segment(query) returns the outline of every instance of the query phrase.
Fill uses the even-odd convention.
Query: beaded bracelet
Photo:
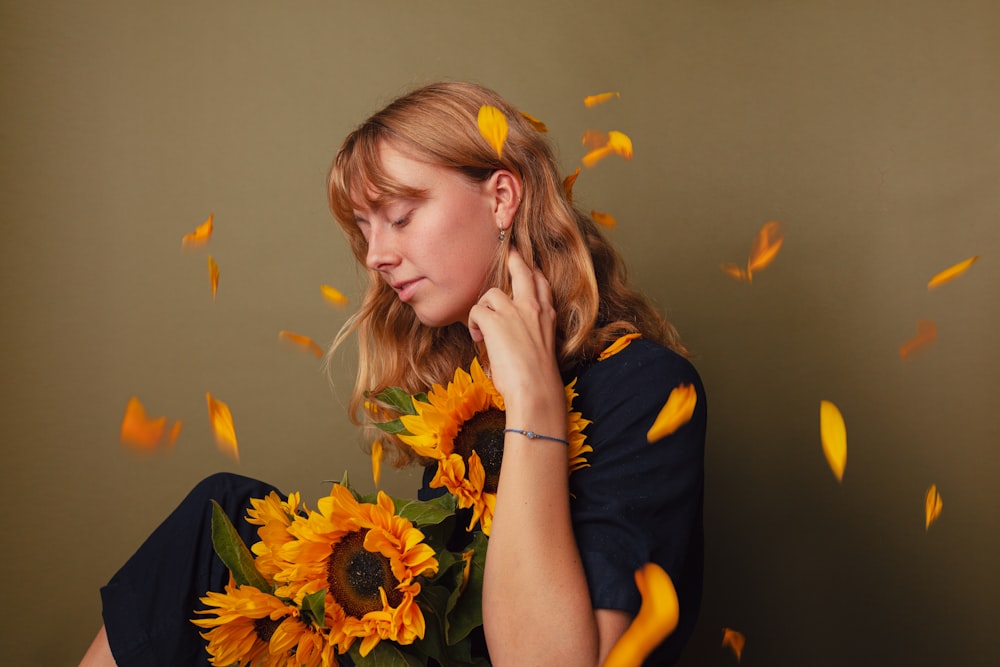
[[[529,430],[525,430],[509,428],[504,429],[504,433],[514,433],[522,435],[529,439],[541,439],[554,441],[562,443],[568,447],[570,443],[566,440],[550,436],[542,435]]]

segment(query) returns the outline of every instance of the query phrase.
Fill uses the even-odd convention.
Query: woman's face
[[[373,210],[364,205],[354,209],[356,221],[368,244],[366,266],[378,272],[403,302],[412,307],[421,324],[437,327],[467,321],[469,311],[481,294],[486,274],[499,248],[498,236],[501,226],[497,210],[496,175],[481,183],[471,182],[456,171],[416,160],[384,142],[380,148],[381,164],[387,176],[395,182],[425,193],[424,198],[391,198],[385,205]]]

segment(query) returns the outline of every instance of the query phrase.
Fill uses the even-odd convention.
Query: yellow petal
[[[820,430],[823,450],[829,466],[838,480],[842,481],[846,464],[847,452],[846,426],[841,413],[835,404],[829,401],[822,400],[820,406]]]
[[[350,300],[342,293],[334,287],[327,285],[321,285],[321,291],[325,299],[332,305],[339,307],[345,306]]]
[[[722,648],[728,647],[732,652],[739,663],[741,656],[745,643],[745,638],[743,634],[735,630],[728,628],[723,628]]]
[[[209,255],[207,261],[213,301],[215,301],[219,279],[219,268],[214,259]]]
[[[639,667],[652,650],[674,631],[679,619],[679,604],[675,588],[668,574],[656,563],[648,563],[635,572],[635,578],[642,600],[639,612],[612,648],[602,667]]]
[[[229,406],[225,403],[212,397],[211,393],[206,393],[206,398],[210,422],[217,445],[222,452],[239,462],[238,446],[232,416]]]
[[[533,116],[522,111],[519,111],[520,115],[524,118],[533,126],[535,130],[541,133],[545,133],[548,131],[545,123]]]
[[[594,166],[600,161],[613,153],[611,146],[604,146],[592,150],[585,154],[582,160],[583,165],[588,168],[592,168]]]
[[[568,175],[563,181],[563,189],[567,199],[571,204],[573,200],[573,188],[581,170],[578,166],[572,174]]]
[[[508,123],[506,118],[500,110],[490,105],[484,105],[479,109],[477,121],[480,133],[497,154],[498,158],[502,158],[502,152],[508,133]]]
[[[925,495],[925,530],[929,530],[930,525],[936,521],[942,510],[943,504],[941,496],[937,489],[936,484],[932,484],[928,489]]]
[[[620,92],[609,92],[593,95],[591,95],[584,98],[584,103],[586,107],[591,108],[609,101],[616,98],[620,98],[621,96]]]
[[[720,265],[720,267],[723,272],[737,280],[747,282],[749,282],[749,276],[746,270],[732,262]]]
[[[974,262],[980,257],[976,255],[954,265],[936,274],[928,283],[928,289],[932,289],[952,280],[962,274],[969,269]]]
[[[761,228],[754,240],[747,265],[747,272],[751,279],[753,272],[758,271],[768,266],[774,259],[778,253],[783,243],[783,235],[780,230],[780,223],[776,221],[768,221]]]
[[[624,349],[634,340],[641,338],[643,334],[637,333],[629,333],[621,336],[610,345],[602,351],[598,357],[598,361],[602,361],[618,353]]]
[[[691,419],[697,402],[697,392],[693,385],[683,384],[673,388],[665,404],[656,418],[652,426],[647,433],[647,442],[653,443],[673,433]]]
[[[212,235],[214,214],[210,214],[208,218],[203,223],[196,227],[194,231],[183,236],[182,239],[182,247],[186,249],[200,247],[206,244]]]
[[[631,160],[633,156],[633,147],[631,139],[626,135],[619,131],[611,131],[609,134],[609,146],[618,154],[626,160]]]
[[[602,131],[590,129],[585,131],[582,136],[582,144],[586,147],[591,149],[602,148],[608,145],[609,141],[609,134]]]
[[[151,451],[163,444],[173,445],[179,435],[181,427],[181,421],[175,421],[168,432],[166,427],[167,417],[161,417],[153,419],[149,418],[140,400],[132,395],[127,404],[125,414],[121,423],[120,436],[121,443],[141,451]]]
[[[918,320],[917,325],[917,330],[916,335],[900,346],[899,354],[902,359],[905,360],[916,351],[934,342],[937,337],[937,329],[934,320]]]
[[[323,349],[309,337],[288,331],[283,330],[279,332],[279,339],[286,341],[305,351],[310,352],[317,357],[323,357]]]
[[[595,210],[591,210],[591,217],[598,223],[609,228],[614,228],[617,224],[616,219],[610,214],[604,212],[600,212]]]
[[[383,454],[383,447],[381,441],[377,440],[372,442],[371,451],[371,461],[374,484],[378,487],[380,479],[381,466]]]

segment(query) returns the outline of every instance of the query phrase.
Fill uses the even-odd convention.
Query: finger
[[[537,268],[533,273],[536,294],[539,301],[543,308],[554,308],[554,304],[551,286],[545,275]]]
[[[536,288],[532,269],[527,264],[517,250],[512,248],[508,258],[508,268],[511,278],[512,297],[516,300],[525,297],[535,297]]]

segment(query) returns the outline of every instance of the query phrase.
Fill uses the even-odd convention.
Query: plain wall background
[[[3,539],[0,562],[4,585],[0,646],[4,664],[75,665],[100,624],[98,589],[195,481],[220,469],[261,477],[313,500],[347,470],[360,488],[371,489],[368,460],[342,412],[352,368],[351,349],[336,359],[333,391],[316,359],[277,342],[282,328],[328,342],[351,311],[331,309],[319,295],[324,283],[357,297],[359,281],[346,245],[326,209],[323,178],[342,137],[369,113],[412,86],[441,78],[479,80],[548,124],[567,174],[580,162],[584,129],[623,130],[633,138],[634,160],[609,159],[580,176],[574,193],[581,206],[613,213],[620,223],[610,234],[629,260],[633,276],[679,326],[707,385],[710,407],[706,497],[707,565],[703,610],[684,665],[735,665],[720,643],[724,625],[747,635],[743,665],[984,665],[995,661],[1000,602],[1000,455],[997,287],[1000,283],[1000,6],[992,0],[902,1],[440,2],[18,2],[0,1],[2,308]],[[143,458],[120,446],[117,436],[126,401],[134,393],[152,413],[185,422],[175,449]],[[787,240],[778,258],[748,286],[723,275],[720,263],[745,261],[753,235],[770,218],[782,221]],[[849,456],[842,484],[828,470],[819,443],[819,400],[835,401],[847,421]],[[203,402],[206,390],[231,405],[242,452],[238,465],[215,450]],[[940,340],[904,363],[897,348],[915,333],[917,319],[935,319]],[[925,284],[936,272],[977,253],[983,257],[966,275],[931,293]],[[202,251],[183,252],[179,239],[214,212],[216,234]],[[945,500],[940,520],[925,532],[922,497],[934,482]],[[398,494],[413,493],[418,474],[389,471],[382,486]],[[212,303],[205,264],[210,253],[222,269],[218,298]],[[621,100],[586,110],[584,95],[620,90]]]

